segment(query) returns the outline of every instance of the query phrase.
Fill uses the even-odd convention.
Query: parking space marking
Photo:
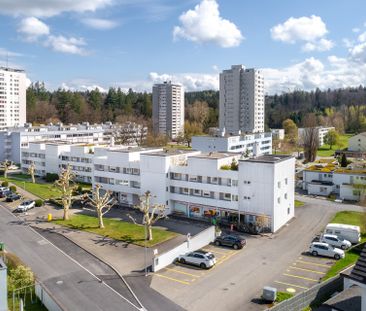
[[[295,278],[297,278],[309,281],[315,282],[319,282],[319,280],[317,280],[310,278],[300,276],[286,273],[283,274],[283,275]]]
[[[229,251],[225,252],[209,249],[202,249],[205,251],[210,252],[215,254],[216,253],[221,255],[225,255],[230,252],[232,251]]]
[[[197,275],[182,271],[170,268],[165,268],[166,270],[174,272],[181,274],[182,274],[198,278],[202,276],[198,275]]]
[[[160,274],[156,273],[154,274],[156,275],[163,278],[176,282],[186,285],[190,285],[190,283],[188,282],[177,279]]]
[[[320,261],[328,261],[332,262],[336,261],[332,258],[328,258],[318,257],[320,256],[316,257],[312,256],[308,255],[309,256],[305,256],[305,258],[301,256],[298,258],[301,260],[308,258],[313,258]]]
[[[291,284],[292,283],[287,283],[279,281],[273,281],[276,283],[284,285],[289,286],[300,288],[305,290],[309,288],[307,287],[302,286]]]
[[[331,266],[332,265],[328,265],[316,263],[308,261],[298,260],[296,262],[305,264],[317,266],[322,267],[330,268]]]
[[[318,274],[324,275],[327,273],[323,272],[322,272],[314,270],[302,268],[290,266],[289,268],[291,269],[295,269],[303,271],[305,271]]]
[[[217,261],[216,265],[219,265],[226,261],[233,256],[238,253],[237,251],[233,251],[228,255],[226,255],[221,259]]]

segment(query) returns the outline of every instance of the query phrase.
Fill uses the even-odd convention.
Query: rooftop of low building
[[[262,155],[260,156],[247,159],[241,159],[240,161],[254,162],[263,163],[277,163],[293,158],[293,156],[289,155]]]

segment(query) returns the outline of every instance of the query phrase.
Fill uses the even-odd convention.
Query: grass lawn
[[[0,181],[4,181],[5,180],[14,184],[18,187],[24,189],[29,192],[45,200],[58,197],[62,194],[61,193],[57,188],[52,185],[54,184],[46,183],[34,183],[34,184],[29,180],[22,180],[9,177],[6,180],[3,176],[0,180]]]
[[[336,214],[331,221],[331,223],[339,223],[344,224],[355,225],[360,226],[361,230],[361,235],[362,237],[361,242],[366,242],[366,230],[365,217],[362,212],[343,211]],[[359,257],[360,251],[355,248],[346,251],[346,257],[336,262],[330,269],[324,277],[323,280],[328,279],[336,275],[349,266],[353,265]]]
[[[295,207],[300,207],[305,205],[305,203],[301,201],[297,200],[295,200]]]
[[[288,299],[292,298],[294,295],[290,293],[284,292],[279,291],[278,293],[277,291],[277,295],[276,302],[278,302],[278,303]]]
[[[55,220],[54,223],[74,229],[90,232],[117,240],[123,241],[141,246],[144,246],[144,228],[142,225],[138,225],[114,219],[104,218],[105,229],[98,229],[98,220],[96,217],[84,215],[73,215],[69,221]],[[179,234],[173,232],[156,228],[153,228],[153,241],[147,241],[147,246],[150,247],[170,239],[178,235]]]
[[[354,135],[352,134],[343,134],[345,135],[340,135],[340,140],[339,145],[335,146],[332,146],[332,149],[328,149],[330,148],[329,145],[325,144],[320,147],[319,148],[317,154],[317,155],[323,157],[329,157],[334,155],[335,150],[340,149],[347,148],[348,146],[348,139]]]

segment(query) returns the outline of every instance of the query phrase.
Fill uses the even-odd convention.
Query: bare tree
[[[7,178],[7,175],[10,167],[13,163],[11,162],[13,161],[5,160],[1,163],[1,165],[3,168],[3,173],[5,178]]]
[[[307,162],[311,162],[315,161],[317,155],[317,151],[319,147],[319,137],[317,125],[317,118],[315,114],[314,113],[310,113],[304,117],[304,123],[305,129],[304,127],[302,138],[303,142],[304,152],[305,161]]]
[[[103,220],[103,216],[111,209],[114,204],[116,204],[116,200],[110,196],[113,194],[109,191],[107,191],[103,194],[105,195],[101,195],[100,191],[102,187],[98,184],[97,183],[92,193],[92,197],[87,196],[89,200],[94,208],[96,209],[98,218],[99,226],[100,230],[101,229],[105,228]]]
[[[166,217],[165,213],[166,209],[166,206],[162,204],[153,204],[151,207],[150,203],[151,195],[150,191],[147,191],[145,194],[140,197],[140,201],[139,205],[134,206],[134,208],[140,210],[138,211],[142,212],[143,216],[142,222],[146,229],[147,234],[146,239],[150,241],[153,240],[152,228],[153,224],[157,222],[158,220]],[[130,216],[135,223],[137,222]]]
[[[59,175],[59,179],[55,182],[55,186],[61,191],[61,203],[63,207],[64,211],[63,220],[69,220],[69,210],[72,204],[73,199],[73,193],[75,189],[76,191],[76,186],[74,182],[75,176],[75,175],[72,171],[70,165],[66,165],[68,166],[62,170]]]
[[[27,170],[29,175],[31,175],[32,183],[35,183],[35,171],[36,167],[34,162],[32,161],[28,168],[28,170]]]
[[[262,230],[268,227],[268,217],[264,215],[259,215],[257,216],[256,217],[256,226],[258,227],[258,231],[260,232],[264,231]]]

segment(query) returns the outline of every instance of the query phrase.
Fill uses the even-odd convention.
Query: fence
[[[35,292],[37,296],[42,303],[47,309],[49,311],[62,311],[64,310],[51,294],[49,293],[41,283],[36,281],[35,288]]]
[[[187,238],[187,241],[169,251],[157,256],[153,259],[153,263],[152,268],[154,272],[156,272],[171,264],[179,255],[192,251],[196,250],[205,246],[214,241],[215,237],[215,227],[211,226],[191,238]]]
[[[303,292],[293,297],[278,304],[267,310],[268,311],[300,311],[313,303],[320,301],[324,301],[328,299],[333,293],[343,291],[343,276],[337,276],[322,283],[318,284]]]

